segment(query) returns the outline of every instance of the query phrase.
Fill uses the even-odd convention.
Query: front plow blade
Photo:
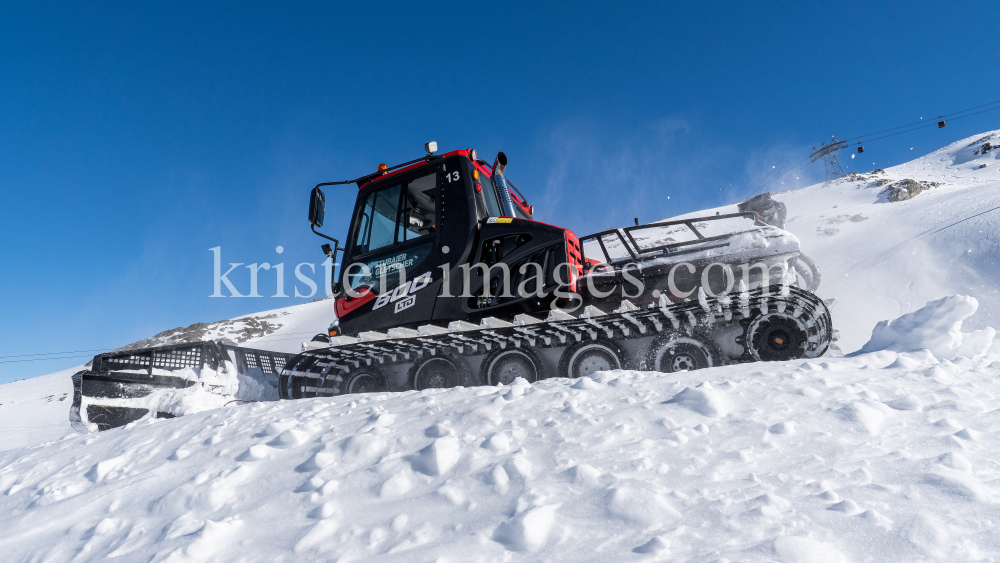
[[[147,417],[168,418],[224,406],[235,401],[275,400],[278,374],[289,356],[284,354],[233,346],[211,341],[96,355],[90,368],[73,375],[74,396],[69,419],[76,430],[83,432],[101,431],[121,426]]]

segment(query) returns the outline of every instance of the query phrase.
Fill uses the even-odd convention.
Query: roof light
[[[432,155],[438,151],[438,146],[436,142],[432,141],[424,144],[424,149],[428,156]]]
[[[384,163],[380,163],[377,168],[377,172],[383,173],[388,170],[388,166]]]
[[[474,163],[478,158],[477,150],[470,148],[468,152],[469,157]]]

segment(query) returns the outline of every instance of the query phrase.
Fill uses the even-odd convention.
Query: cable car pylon
[[[837,153],[848,145],[845,141],[838,141],[833,137],[830,144],[822,143],[820,148],[812,147],[814,151],[810,156],[811,162],[815,162],[820,159],[823,159],[825,164],[826,182],[827,182],[845,175],[844,171],[837,158]]]

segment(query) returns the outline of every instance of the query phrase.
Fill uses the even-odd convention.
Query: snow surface
[[[531,385],[427,391],[235,405],[174,419],[153,419],[89,436],[69,430],[70,371],[0,386],[0,539],[4,561],[326,561],[377,560],[476,561],[944,561],[1000,559],[1000,466],[994,458],[1000,439],[1000,343],[979,357],[1000,321],[1000,300],[996,288],[1000,198],[998,150],[984,156],[975,148],[996,132],[964,140],[897,168],[775,195],[788,206],[788,227],[823,270],[820,296],[839,298],[832,315],[845,351],[864,349],[850,357],[727,366],[677,374],[615,371],[577,380],[551,379]],[[258,314],[282,326],[244,345],[292,353],[333,317],[329,299]],[[943,183],[905,201],[889,203],[881,194],[885,183],[906,179]]]
[[[508,387],[439,390],[264,403],[230,407],[175,419],[148,420],[97,434],[71,436],[40,446],[0,453],[0,539],[7,561],[274,561],[278,560],[491,561],[650,561],[957,561],[1000,557],[1000,467],[994,459],[1000,440],[1000,355],[937,361],[930,354],[883,351],[847,358],[729,366],[676,374],[613,371],[578,380],[550,379],[529,386],[521,380]]]

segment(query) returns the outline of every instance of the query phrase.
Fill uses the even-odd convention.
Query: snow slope
[[[56,440],[73,431],[68,422],[68,414],[73,392],[70,376],[83,367],[79,366],[67,370],[26,380],[0,385],[0,451],[29,446]]]
[[[197,323],[187,327],[168,330],[120,349],[136,349],[191,342],[215,340],[278,352],[295,353],[301,351],[301,343],[310,340],[316,333],[325,333],[330,323],[335,317],[332,300],[324,299],[211,323]]]
[[[983,143],[1000,144],[1000,131],[993,131],[958,141],[928,155],[878,173],[853,174],[836,181],[772,195],[788,207],[787,229],[800,238],[802,250],[820,265],[823,281],[817,293],[824,298],[836,297],[839,301],[832,312],[834,325],[841,333],[840,347],[846,352],[858,350],[868,339],[876,323],[921,308],[926,302],[955,294],[970,295],[981,302],[978,316],[970,320],[969,327],[1000,326],[1000,149],[982,153]],[[893,183],[906,179],[942,184],[905,201],[890,202],[882,192]],[[692,216],[737,212],[735,205],[685,215]]]
[[[71,435],[54,444],[0,453],[0,539],[7,561],[215,561],[539,561],[943,561],[1000,558],[1000,480],[995,452],[1000,445],[1000,356],[939,362],[928,354],[881,351],[852,358],[729,366],[673,375],[617,371],[578,380],[550,379],[533,385],[424,391],[244,405],[168,420],[149,420],[94,435]]]

